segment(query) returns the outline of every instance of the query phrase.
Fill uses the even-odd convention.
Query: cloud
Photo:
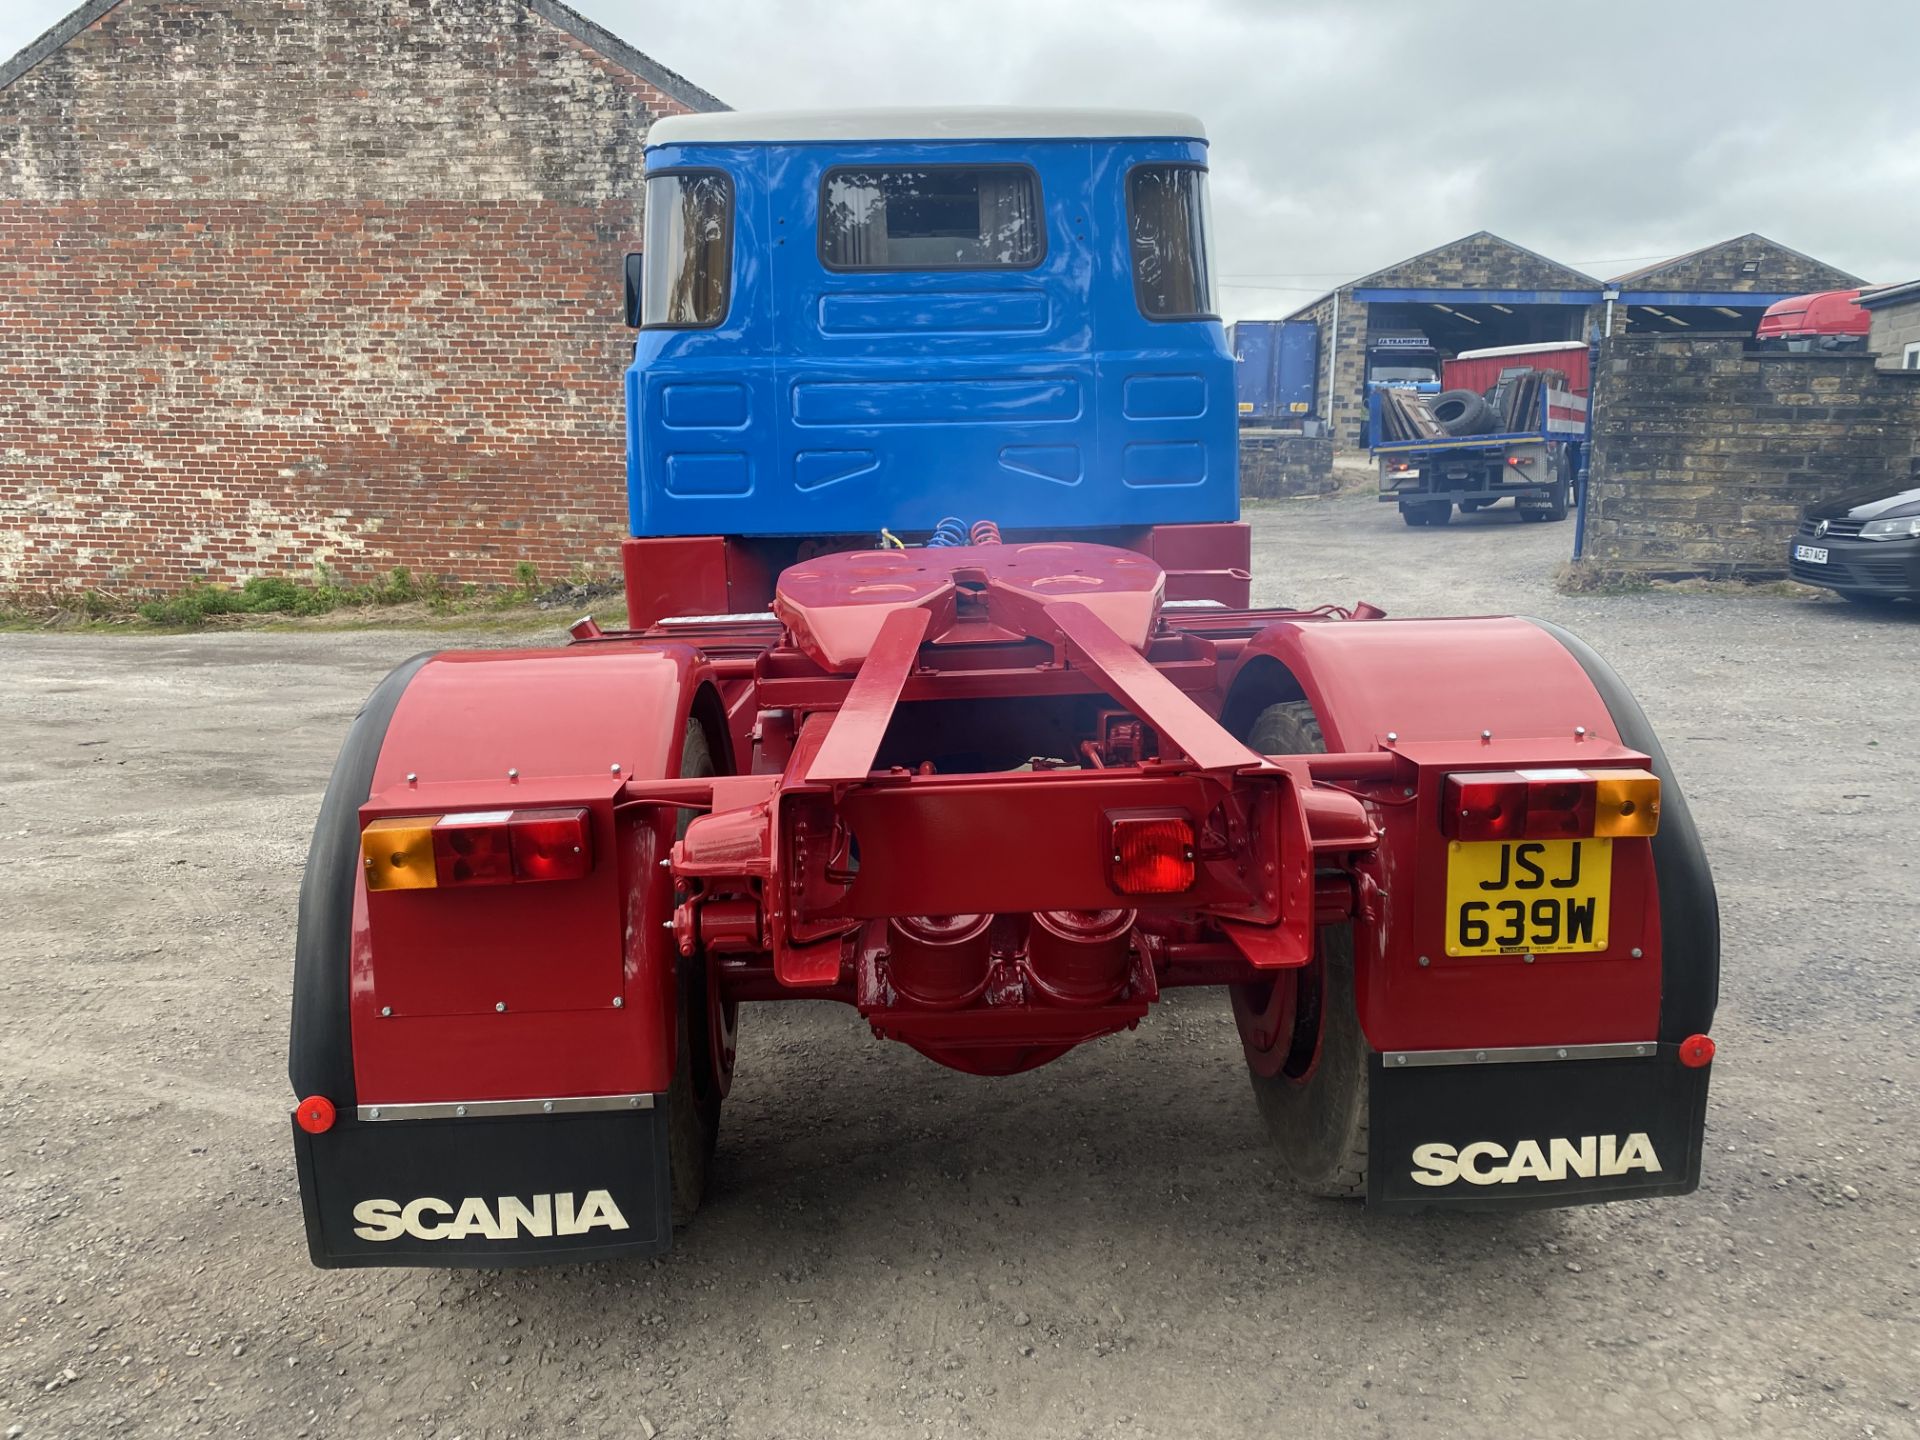
[[[1213,143],[1215,228],[1234,314],[1282,314],[1335,284],[1483,227],[1600,276],[1753,230],[1877,281],[1920,276],[1920,115],[1912,104],[1912,60],[1920,51],[1920,6],[1892,0],[1836,7],[1825,24],[1793,0],[1699,3],[1646,0],[1541,7],[1435,0],[1321,4],[1244,0],[969,0],[962,5],[860,0],[670,6],[633,0],[575,0],[583,10],[739,107],[965,103],[1125,105],[1192,110],[1206,120]]]
[[[1216,229],[1231,314],[1281,314],[1340,282],[1483,227],[1600,276],[1753,230],[1877,281],[1920,276],[1920,111],[1913,102],[1913,60],[1920,55],[1920,3],[1862,0],[1816,13],[1797,0],[1638,0],[1546,6],[1436,0],[1306,3],[1278,0],[713,0],[572,0],[581,10],[739,108],[929,104],[1111,105],[1192,110],[1212,135]],[[0,54],[11,53],[66,13],[68,0],[0,0]]]

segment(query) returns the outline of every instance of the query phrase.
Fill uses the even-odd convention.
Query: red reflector
[[[1195,874],[1193,826],[1188,819],[1164,816],[1116,816],[1111,818],[1112,883],[1117,891],[1129,894],[1169,894],[1183,892],[1192,886]]]
[[[323,1133],[331,1128],[336,1118],[335,1105],[323,1096],[311,1096],[301,1101],[295,1111],[296,1121],[303,1130],[311,1134]]]
[[[1706,1034],[1694,1034],[1680,1044],[1678,1053],[1682,1064],[1690,1068],[1702,1068],[1711,1063],[1715,1056],[1717,1047],[1714,1041]]]
[[[433,825],[432,834],[435,869],[439,887],[509,883],[515,878],[509,846],[509,811],[459,813],[446,815]]]
[[[592,863],[589,812],[584,808],[515,811],[510,824],[513,878],[529,881],[580,878],[590,873]]]
[[[1595,832],[1597,784],[1593,776],[1580,771],[1507,771],[1447,775],[1443,795],[1442,831],[1464,841],[1590,838]]]

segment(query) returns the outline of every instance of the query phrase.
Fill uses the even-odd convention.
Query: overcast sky
[[[1616,0],[1546,4],[1423,0],[1345,4],[1266,0],[681,0],[572,0],[579,9],[737,108],[963,103],[1127,105],[1194,111],[1211,132],[1214,212],[1229,316],[1281,315],[1341,281],[1482,228],[1601,276],[1753,230],[1879,282],[1920,277],[1920,0]],[[67,0],[0,0],[0,55],[9,55],[73,8]]]

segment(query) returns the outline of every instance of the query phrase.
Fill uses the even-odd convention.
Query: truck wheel
[[[1403,517],[1408,525],[1435,527],[1446,525],[1452,519],[1452,502],[1442,501],[1413,502],[1402,509]]]
[[[732,1039],[738,1005],[722,1004],[702,955],[680,959],[677,970],[676,1065],[667,1094],[669,1159],[672,1193],[672,1224],[681,1228],[691,1221],[703,1198],[717,1137],[721,1104],[732,1067]],[[680,777],[693,779],[716,773],[704,729],[695,721],[689,721],[682,749]],[[683,836],[694,812],[681,810],[675,837]]]
[[[1232,987],[1232,1004],[1247,1058],[1251,1085],[1285,1175],[1298,1190],[1326,1198],[1365,1197],[1368,1149],[1368,1048],[1358,1020],[1354,996],[1352,925],[1343,923],[1319,929],[1315,955],[1308,965],[1276,976],[1273,981]],[[1321,729],[1307,701],[1292,701],[1269,706],[1257,716],[1245,742],[1261,754],[1321,753],[1326,749]]]
[[[1548,507],[1543,514],[1543,519],[1556,522],[1565,520],[1570,512],[1572,483],[1571,466],[1564,447],[1555,460],[1555,476]]]

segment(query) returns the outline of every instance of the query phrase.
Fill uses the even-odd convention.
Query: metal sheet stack
[[[1448,432],[1431,413],[1425,396],[1409,390],[1385,389],[1379,392],[1381,403],[1381,439],[1386,442],[1444,437]]]

